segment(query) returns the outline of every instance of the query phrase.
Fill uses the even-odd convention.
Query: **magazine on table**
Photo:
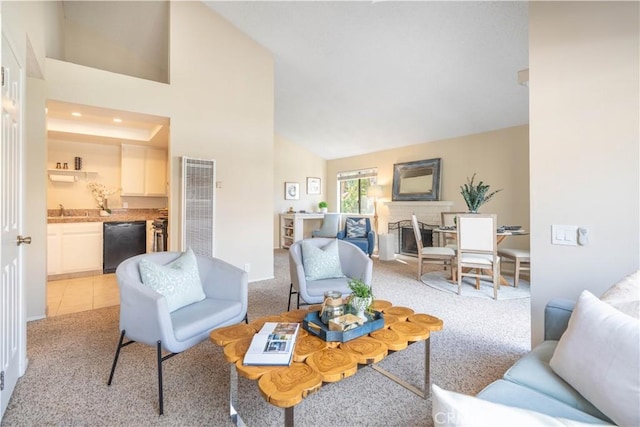
[[[266,322],[261,329],[253,338],[243,360],[243,365],[277,365],[288,366],[291,362],[299,325],[299,323],[273,322]]]

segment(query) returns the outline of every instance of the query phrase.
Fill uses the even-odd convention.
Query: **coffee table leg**
[[[425,340],[425,371],[423,396],[425,400],[430,394],[431,389],[430,384],[430,337]]]
[[[285,427],[294,427],[294,406],[285,408]]]
[[[395,382],[419,396],[425,399],[430,395],[430,337],[425,340],[425,366],[424,389],[422,390],[388,371],[374,364],[368,366],[382,374]]]
[[[230,419],[236,426],[241,427],[246,427],[246,425],[236,410],[235,406],[237,406],[238,384],[238,375],[237,370],[235,364],[230,364],[230,378],[229,399]]]

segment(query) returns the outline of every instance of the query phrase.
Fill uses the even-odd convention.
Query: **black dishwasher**
[[[136,255],[146,253],[146,221],[134,221],[132,222],[105,222],[103,226],[103,273],[113,273],[121,262],[126,259]]]

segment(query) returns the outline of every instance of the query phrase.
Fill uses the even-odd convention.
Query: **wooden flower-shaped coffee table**
[[[327,342],[300,328],[293,355],[293,361],[290,366],[243,366],[243,359],[253,336],[266,321],[301,322],[309,311],[302,309],[257,319],[249,324],[241,324],[220,328],[211,332],[210,337],[215,344],[224,347],[224,358],[231,364],[230,375],[230,416],[235,425],[245,425],[236,409],[237,399],[238,374],[248,379],[257,381],[259,390],[268,403],[285,409],[285,426],[294,426],[294,407],[310,394],[320,389],[324,384],[335,382],[356,374],[359,368],[370,367],[423,398],[427,398],[430,391],[430,333],[443,329],[443,321],[427,314],[416,314],[412,309],[405,307],[394,307],[389,301],[375,300],[373,309],[381,312],[386,321],[383,328],[347,342]],[[425,341],[425,361],[424,388],[420,389],[380,367],[376,364],[392,353],[405,350],[410,344]]]

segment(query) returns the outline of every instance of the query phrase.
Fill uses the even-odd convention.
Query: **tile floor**
[[[49,317],[95,309],[119,304],[119,293],[117,284],[115,274],[96,275],[79,278],[49,281],[47,285],[47,308]]]

